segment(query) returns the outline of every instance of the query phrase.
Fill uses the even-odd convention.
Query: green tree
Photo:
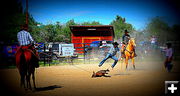
[[[115,34],[115,39],[120,39],[124,33],[124,30],[128,30],[130,33],[134,30],[132,25],[128,23],[127,24],[125,18],[120,17],[122,16],[117,15],[115,20],[114,20],[109,24],[112,25],[113,25]]]
[[[158,41],[161,43],[163,43],[167,41],[170,37],[169,37],[171,30],[171,29],[168,25],[162,18],[163,17],[155,17],[151,19],[149,23],[148,22],[146,29],[148,33],[149,31],[149,35],[151,35],[148,37],[152,36],[153,35],[157,37],[158,37]]]
[[[71,20],[67,21],[65,26],[62,27],[63,32],[62,32],[64,36],[63,35],[64,39],[63,37],[64,42],[70,43],[71,41],[71,31],[69,27],[69,26],[73,25],[77,25],[72,18]]]
[[[103,25],[99,23],[100,22],[94,21],[92,22],[84,22],[80,25]]]
[[[46,26],[42,24],[37,24],[40,26],[35,25],[31,26],[31,28],[30,33],[31,33],[33,37],[36,42],[44,42],[44,43],[49,41],[49,37],[47,36],[49,36],[47,31],[46,30],[45,26],[46,28]]]
[[[60,22],[55,22],[57,23],[53,26],[55,26],[55,30],[57,34],[56,35],[54,38],[54,41],[57,42],[62,42],[63,40],[63,36],[62,25],[61,27]]]
[[[9,1],[5,1],[0,3],[0,9],[1,13],[0,18],[0,26],[1,24],[0,28],[1,32],[0,39],[0,41],[9,42],[17,41],[17,39],[16,35],[20,28],[20,25],[24,23],[25,23],[25,13],[24,15],[23,10],[21,4],[21,3],[16,0],[12,0],[11,3]],[[7,6],[9,7],[4,7]]]
[[[176,24],[172,26],[171,30],[172,30],[169,36],[171,36],[171,40],[180,41],[179,37],[180,35],[180,25],[178,24]]]
[[[20,26],[26,23],[26,15],[23,9],[21,2],[18,1],[20,0],[12,0],[11,2],[7,1],[1,2],[0,4],[3,4],[1,5],[0,6],[1,7],[2,7],[0,11],[1,11],[0,20],[1,21],[0,24],[1,25],[0,28],[1,31],[0,40],[1,41],[13,43],[13,42],[17,41],[17,34],[20,30]],[[29,23],[29,28],[31,31],[33,27],[34,29],[34,25],[36,25],[36,22],[30,14],[29,15],[29,19],[28,17]],[[3,6],[8,6],[7,8]],[[4,9],[5,8],[7,9]]]

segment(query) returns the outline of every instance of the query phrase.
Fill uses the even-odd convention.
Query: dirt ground
[[[129,63],[128,70],[125,70],[125,66],[120,60],[113,70],[110,70],[109,75],[112,77],[103,77],[91,78],[92,72],[97,71],[103,69],[107,69],[111,63],[105,62],[103,66],[99,68],[98,66],[98,62],[95,64],[89,64],[69,65],[59,66],[41,67],[36,70],[36,81],[37,91],[29,91],[31,90],[26,91],[20,87],[20,77],[17,69],[1,69],[0,72],[1,86],[1,90],[6,96],[10,94],[21,96],[156,96],[160,96],[164,95],[165,86],[164,82],[167,80],[180,80],[178,76],[180,74],[179,65],[180,63],[176,62],[173,62],[174,66],[172,72],[168,73],[165,69],[163,65],[163,59],[158,58],[159,57],[155,55],[147,57],[151,59],[136,60],[138,59],[137,57],[135,62],[136,67],[135,71],[132,66],[130,60]]]

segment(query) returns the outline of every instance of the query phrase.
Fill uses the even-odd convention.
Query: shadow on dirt
[[[114,76],[125,75],[132,75],[129,73],[116,73],[118,74],[114,74]]]
[[[129,68],[125,70],[127,71],[136,71],[134,70],[139,71],[143,71],[147,69],[140,67],[142,68],[137,68],[133,69],[135,68]]]
[[[36,88],[35,92],[42,91],[54,90],[54,89],[58,88],[62,88],[62,86],[56,85],[51,85],[53,86],[42,87]]]
[[[167,73],[174,74],[180,74],[180,72],[178,71],[172,71]]]

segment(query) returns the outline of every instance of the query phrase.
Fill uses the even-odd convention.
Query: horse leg
[[[20,77],[21,75],[21,84],[20,82],[21,88],[23,85],[25,89],[25,76],[21,71]]]
[[[31,86],[30,79],[31,74],[29,72],[27,75],[27,79],[26,77],[27,81],[27,87],[31,90],[32,90]]]
[[[20,84],[22,88],[23,85],[26,90],[26,86],[25,82],[26,84],[26,79],[27,69],[26,68],[24,55],[23,54],[19,57],[21,58],[20,61],[18,69],[20,74],[21,80]]]
[[[26,83],[28,89],[29,87],[29,85],[28,74],[26,76]]]
[[[123,69],[124,59],[125,58],[122,58],[120,64],[121,71]]]
[[[133,56],[132,61],[133,67],[135,70],[134,58]]]
[[[31,85],[30,76],[31,78],[31,72],[28,77],[29,81],[29,86],[30,90],[32,90]]]
[[[128,59],[129,59],[126,55],[125,61],[126,65],[126,70],[128,66]]]
[[[22,64],[19,70],[21,82],[20,81],[21,88],[23,85],[26,90],[26,83],[25,85],[26,81],[26,67],[23,65]]]
[[[33,70],[32,76],[34,87],[35,90],[36,88],[35,81],[35,77],[34,72]]]

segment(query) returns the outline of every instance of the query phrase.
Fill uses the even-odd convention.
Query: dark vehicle
[[[52,49],[51,47],[49,51],[52,52],[53,59],[58,59],[60,57],[61,53],[61,48],[60,44],[52,44]]]

